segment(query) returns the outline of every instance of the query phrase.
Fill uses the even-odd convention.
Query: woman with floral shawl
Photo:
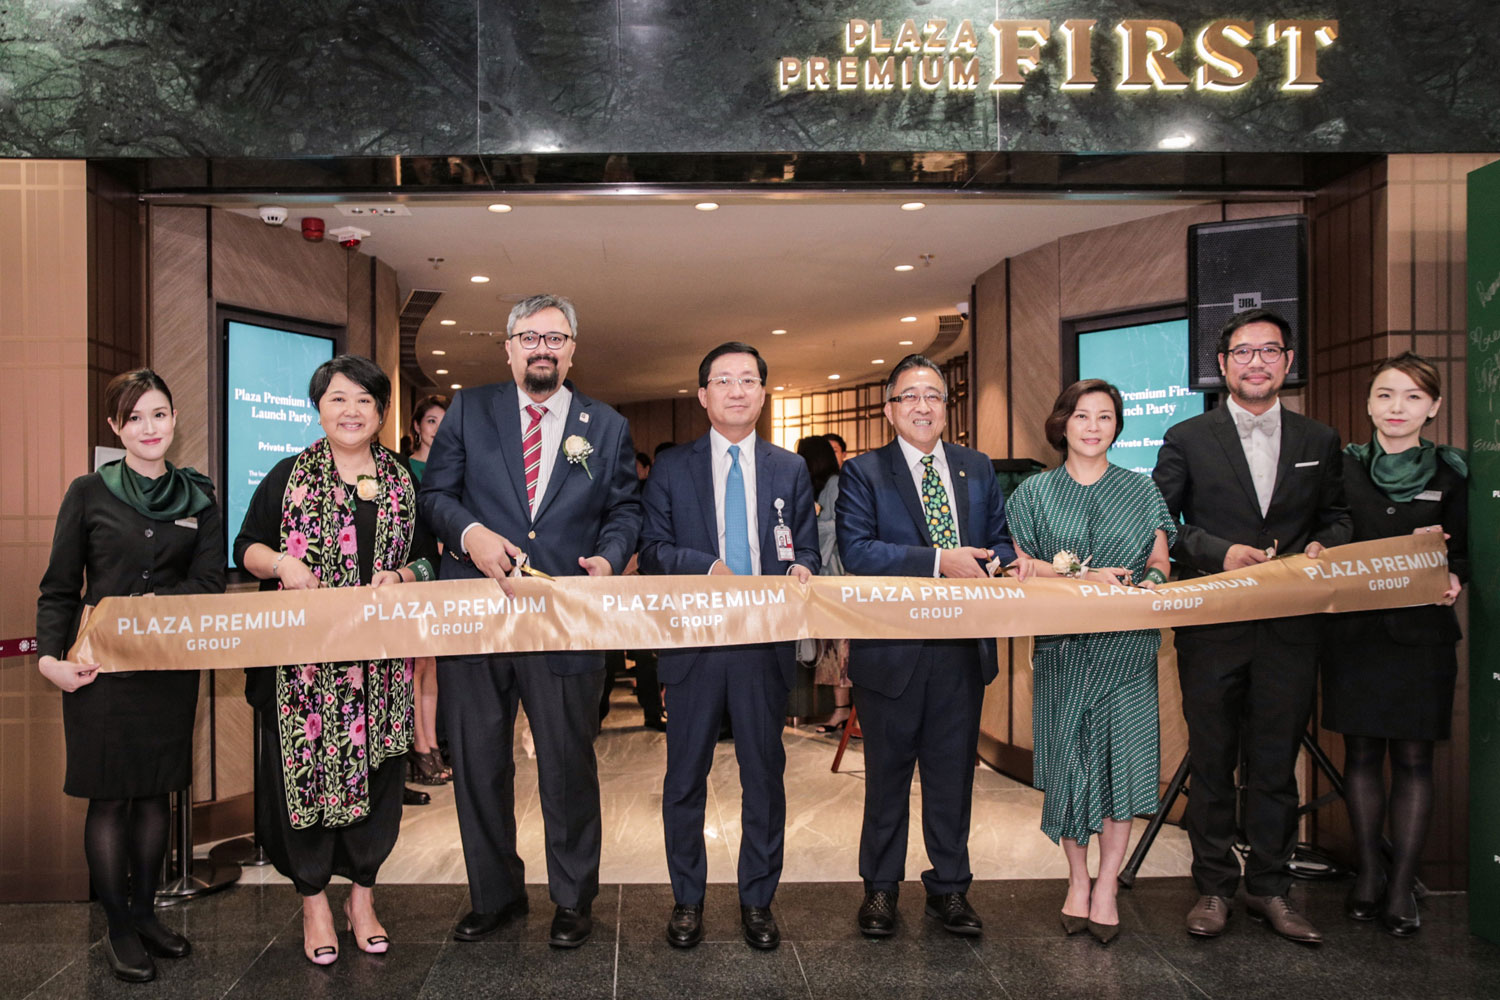
[[[259,711],[260,769],[256,776],[256,836],[279,872],[291,879],[303,899],[304,952],[312,962],[325,966],[338,958],[337,936],[325,889],[333,874],[354,882],[344,911],[359,948],[376,954],[387,950],[390,942],[373,908],[373,885],[400,829],[404,753],[410,748],[413,728],[412,673],[405,659],[291,665],[247,671],[247,698]],[[262,589],[308,589],[338,586],[379,586],[430,578],[435,545],[416,520],[416,485],[402,459],[376,442],[390,398],[390,379],[369,359],[344,354],[325,363],[312,375],[308,398],[317,409],[325,437],[274,466],[257,487],[235,546],[236,562],[262,581]]]

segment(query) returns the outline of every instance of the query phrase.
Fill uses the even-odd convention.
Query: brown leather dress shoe
[[[1323,940],[1322,934],[1309,920],[1294,909],[1287,898],[1282,896],[1256,896],[1247,894],[1246,901],[1247,911],[1253,919],[1269,923],[1274,931],[1283,937],[1300,943],[1321,944]]]
[[[1226,897],[1214,895],[1202,895],[1187,915],[1185,923],[1189,933],[1196,936],[1213,937],[1220,935],[1225,929],[1231,910],[1230,900]]]

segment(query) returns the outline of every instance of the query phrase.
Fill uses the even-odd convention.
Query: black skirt
[[[143,671],[124,673],[99,673],[93,683],[62,695],[67,758],[64,791],[70,796],[105,799],[157,796],[185,788],[191,783],[193,734],[200,680],[198,671]]]
[[[1324,648],[1322,668],[1323,727],[1347,735],[1390,739],[1435,741],[1449,739],[1457,668],[1454,644],[1409,645],[1392,642],[1381,628],[1373,628],[1359,635],[1344,634]]]

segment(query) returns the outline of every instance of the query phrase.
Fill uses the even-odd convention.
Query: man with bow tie
[[[1236,854],[1235,773],[1243,749],[1248,778],[1242,830],[1251,850],[1244,867],[1248,912],[1287,939],[1319,944],[1322,935],[1287,899],[1291,879],[1286,867],[1295,843],[1298,803],[1295,764],[1314,701],[1319,623],[1313,615],[1176,629],[1175,638],[1184,713],[1189,731],[1190,791],[1184,820],[1193,850],[1193,875],[1201,897],[1186,917],[1187,931],[1202,937],[1223,932],[1242,871]],[[1256,309],[1235,314],[1220,333],[1218,360],[1229,393],[1225,404],[1167,430],[1153,476],[1173,515],[1185,521],[1171,550],[1181,579],[1242,568],[1291,552],[1317,558],[1324,548],[1350,541],[1353,525],[1344,499],[1338,432],[1284,407],[1278,397],[1292,360],[1289,323],[1271,311]]]

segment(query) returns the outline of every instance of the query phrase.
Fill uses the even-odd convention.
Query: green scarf
[[[122,458],[101,466],[99,473],[105,485],[114,496],[144,516],[159,521],[174,521],[197,513],[212,505],[212,481],[191,467],[178,468],[167,462],[165,475],[153,480],[141,475],[127,465]]]
[[[1463,477],[1467,477],[1467,463],[1463,450],[1421,439],[1419,445],[1394,454],[1385,452],[1376,436],[1367,444],[1349,444],[1344,451],[1365,465],[1374,484],[1391,500],[1402,503],[1410,501],[1425,489],[1436,472],[1439,457]]]

